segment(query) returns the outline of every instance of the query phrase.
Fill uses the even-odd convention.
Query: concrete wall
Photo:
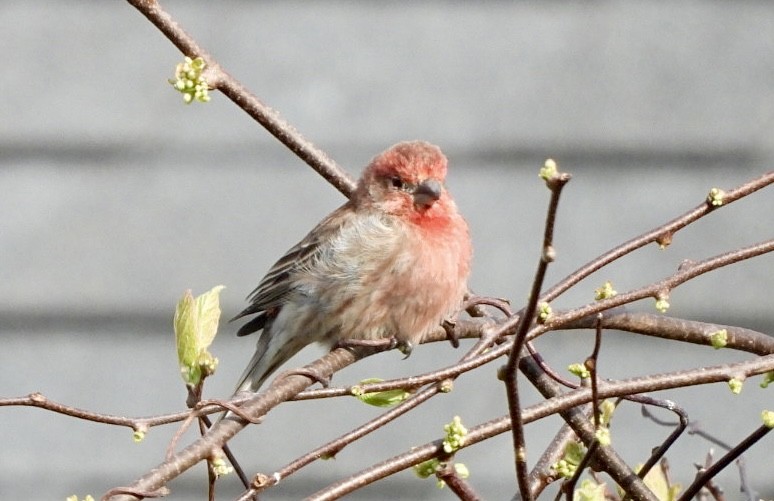
[[[698,204],[712,186],[730,188],[773,168],[774,150],[774,3],[758,1],[624,2],[361,3],[165,1],[175,17],[234,75],[354,174],[377,152],[401,139],[423,138],[441,145],[451,159],[449,185],[471,225],[476,252],[472,286],[477,292],[523,301],[534,271],[547,193],[535,176],[545,157],[553,157],[575,177],[565,192],[557,229],[558,259],[548,278],[555,281],[603,251]],[[181,55],[142,17],[124,2],[6,0],[0,7],[0,40],[4,61],[0,79],[0,331],[0,397],[39,391],[58,401],[106,412],[140,416],[182,408],[185,397],[176,369],[170,322],[175,301],[187,287],[200,292],[222,282],[224,315],[233,315],[268,267],[343,198],[217,92],[210,104],[186,106],[166,83]],[[61,499],[71,493],[99,495],[111,486],[125,484],[158,462],[173,430],[153,430],[142,445],[131,444],[130,431],[85,423],[33,409],[7,408],[0,411],[0,498]],[[698,259],[771,237],[774,200],[770,188],[681,232],[667,251],[648,248],[583,283],[555,306],[568,307],[587,302],[593,289],[609,278],[620,292],[666,276],[684,259]],[[456,391],[388,430],[286,482],[270,499],[297,499],[364,466],[439,435],[442,425],[457,413],[470,425],[506,413],[503,392],[489,392],[495,368],[458,381]],[[772,332],[771,297],[774,257],[766,256],[696,280],[673,293],[671,315],[735,324]],[[249,471],[268,471],[378,413],[350,402],[289,404],[235,444]],[[769,401],[752,381],[739,398],[720,388],[667,394],[726,442],[736,443],[758,423],[759,412]],[[679,352],[662,343],[613,334],[604,346],[603,374],[619,377],[745,358],[688,347]],[[473,483],[487,499],[505,499],[515,491],[508,436],[457,457],[471,468]],[[450,364],[462,354],[445,347],[422,347],[407,362],[388,352],[336,377],[341,384],[369,376],[397,376]],[[207,390],[210,396],[226,396],[250,355],[253,339],[234,339],[235,325],[225,325],[213,348],[222,366]],[[622,410],[615,431],[643,439],[621,446],[629,461],[642,461],[667,432],[641,420],[634,408]],[[384,486],[367,489],[354,498],[449,499],[449,494],[404,473]],[[539,344],[556,368],[584,358],[591,348],[589,336],[556,332]],[[678,479],[687,485],[710,444],[690,436],[670,458]],[[761,444],[747,461],[753,486],[771,498],[774,485],[762,458],[771,445]],[[172,485],[172,499],[201,499],[206,479],[201,468]],[[555,420],[530,426],[531,461],[559,423]],[[729,470],[721,479],[732,500],[739,487],[736,472]],[[309,430],[297,444],[284,439],[297,428]],[[310,348],[296,360],[300,364],[319,354]],[[651,312],[651,302],[631,306]]]

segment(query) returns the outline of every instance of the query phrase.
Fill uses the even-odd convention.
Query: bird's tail
[[[270,376],[284,363],[298,352],[305,345],[292,342],[292,339],[283,339],[282,333],[271,332],[271,329],[264,329],[257,343],[255,352],[245,370],[241,376],[235,390],[235,394],[243,391],[256,392],[266,380]]]
[[[299,351],[304,345],[296,347],[293,343],[287,343],[283,346],[283,340],[271,335],[270,329],[264,329],[261,333],[254,353],[249,363],[240,378],[233,395],[249,392],[253,393],[257,392],[264,382],[275,372],[277,368]],[[230,410],[221,415],[218,421],[236,417]]]

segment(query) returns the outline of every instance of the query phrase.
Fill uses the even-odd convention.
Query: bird
[[[349,200],[326,217],[272,266],[247,299],[249,305],[231,320],[252,316],[236,333],[240,337],[260,331],[255,352],[239,380],[235,392],[257,392],[266,379],[284,363],[307,345],[317,342],[331,347],[348,340],[393,339],[407,353],[440,324],[459,313],[466,295],[472,256],[472,246],[468,227],[446,187],[447,159],[438,146],[422,141],[403,141],[375,156],[364,170]]]

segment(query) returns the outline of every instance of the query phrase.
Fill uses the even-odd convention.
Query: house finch
[[[332,344],[345,340],[374,340],[391,337],[408,349],[460,309],[467,286],[472,250],[467,225],[444,185],[448,161],[438,147],[425,142],[414,141],[396,144],[373,159],[363,173],[350,200],[321,221],[304,239],[292,248],[273,266],[248,298],[251,304],[235,318],[257,315],[238,330],[238,337],[262,330],[255,353],[241,378],[236,391],[256,391],[270,374],[305,346],[314,342]]]

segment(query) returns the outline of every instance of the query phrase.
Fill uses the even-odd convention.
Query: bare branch
[[[705,485],[724,468],[772,430],[772,428],[762,425],[713,464],[700,473],[694,481],[681,495],[678,501],[690,501],[699,491]]]
[[[547,212],[542,249],[527,305],[519,318],[516,330],[514,343],[510,351],[504,377],[509,409],[513,423],[512,433],[514,452],[514,461],[518,486],[523,500],[529,501],[533,499],[529,484],[529,472],[527,462],[527,452],[521,415],[521,408],[518,387],[518,374],[519,360],[522,355],[522,349],[527,341],[527,334],[536,312],[541,291],[548,266],[555,258],[553,246],[553,231],[560,197],[562,189],[571,178],[569,174],[556,172],[553,164],[554,171],[546,178],[546,184],[550,190],[551,196]]]
[[[659,242],[663,245],[668,245],[676,232],[694,222],[713,211],[726,206],[754,192],[774,183],[774,171],[771,171],[736,188],[726,192],[723,198],[723,205],[719,207],[704,201],[699,205],[680,216],[668,222],[622,244],[596,258],[584,265],[546,292],[543,299],[550,302],[574,285],[594,272],[625,255],[654,242]]]

